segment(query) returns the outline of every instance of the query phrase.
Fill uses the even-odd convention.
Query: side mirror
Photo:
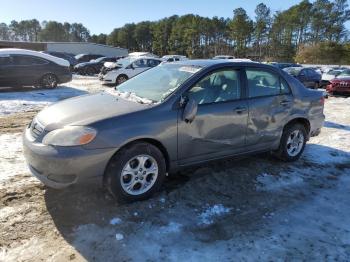
[[[130,63],[129,68],[131,69],[135,69],[132,63],[131,65]]]
[[[183,110],[183,119],[186,123],[190,123],[194,120],[197,113],[198,106],[195,100],[191,99],[188,99],[185,106]]]

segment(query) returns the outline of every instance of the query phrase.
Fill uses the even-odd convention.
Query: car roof
[[[68,61],[64,59],[53,56],[52,55],[36,51],[23,49],[9,48],[5,48],[7,49],[0,49],[0,56],[13,55],[27,55],[34,56],[46,59],[55,63],[59,65],[68,67],[70,65]]]

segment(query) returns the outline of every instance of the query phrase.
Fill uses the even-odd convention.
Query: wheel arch
[[[161,152],[165,160],[166,167],[166,171],[168,172],[170,168],[170,159],[169,154],[165,147],[160,141],[153,138],[140,138],[133,140],[126,143],[121,146],[109,159],[104,171],[103,176],[103,183],[105,182],[106,176],[106,171],[110,163],[114,156],[124,148],[133,145],[131,144],[142,143],[142,142],[150,144],[158,148]]]
[[[301,117],[297,117],[290,120],[290,121],[285,124],[287,125],[285,125],[283,130],[285,130],[285,128],[295,124],[297,123],[302,124],[305,128],[306,131],[309,137],[309,135],[311,130],[311,126],[310,122],[307,118]]]

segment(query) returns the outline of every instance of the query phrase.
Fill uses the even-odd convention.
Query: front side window
[[[289,92],[289,88],[285,80],[281,85],[280,77],[277,75],[264,70],[256,69],[246,69],[247,80],[248,86],[249,98],[266,96],[277,95]]]
[[[226,70],[217,71],[205,77],[196,84],[189,90],[187,94],[188,98],[194,99],[199,105],[206,104],[236,100],[241,97],[241,90],[239,78],[239,70],[224,69]]]
[[[147,62],[147,60],[145,59],[140,59],[138,60],[133,63],[133,67],[136,68],[141,68],[148,67]]]

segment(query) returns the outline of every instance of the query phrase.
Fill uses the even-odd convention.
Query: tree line
[[[71,24],[67,22],[61,23],[54,21],[43,21],[41,24],[36,18],[31,20],[24,20],[19,22],[14,20],[8,25],[4,23],[0,23],[0,40],[21,41],[27,41],[31,42],[44,41],[71,42],[80,42],[89,41],[91,38],[89,30],[81,23],[73,23]]]
[[[316,53],[322,55],[322,62],[333,63],[350,63],[350,56],[349,33],[346,29],[345,23],[350,20],[350,10],[347,0],[317,0],[313,2],[304,0],[297,4],[292,6],[286,10],[273,13],[269,7],[263,3],[256,5],[255,15],[252,19],[243,8],[234,9],[232,18],[217,17],[209,18],[191,14],[182,16],[175,15],[156,21],[145,21],[138,23],[129,23],[120,28],[116,28],[109,34],[90,35],[89,30],[81,24],[60,23],[53,21],[40,23],[34,19],[19,22],[13,21],[8,25],[0,23],[0,39],[32,41],[85,41],[116,46],[124,47],[132,51],[150,51],[161,56],[167,54],[178,54],[185,55],[191,58],[205,58],[220,54],[229,54],[239,57],[248,57],[258,60],[283,61],[294,61],[312,63],[320,60]],[[320,53],[320,50],[328,51]]]

